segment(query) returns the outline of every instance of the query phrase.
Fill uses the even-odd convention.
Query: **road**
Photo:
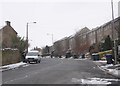
[[[50,58],[43,58],[39,64],[28,64],[27,66],[18,68],[13,70],[4,71],[2,74],[2,78],[3,84],[82,84],[86,83],[84,82],[83,81],[91,79],[91,80],[95,78],[103,79],[114,79],[116,78],[112,76],[107,74],[99,69],[91,60],[80,60],[68,59]],[[118,83],[114,80],[110,82],[112,82],[113,83]],[[98,83],[98,82],[94,80],[94,81]]]

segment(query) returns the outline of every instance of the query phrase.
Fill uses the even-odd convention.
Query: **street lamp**
[[[28,51],[28,44],[29,46],[28,41],[29,41],[28,38],[28,25],[33,23],[37,23],[35,22],[27,22],[26,32],[26,36],[27,46],[27,53]]]
[[[114,43],[114,54],[115,60],[115,64],[117,64],[117,56],[116,47],[116,43],[114,35],[114,28],[115,30],[114,21],[114,15],[113,4],[113,0],[111,0],[111,4],[112,12],[112,36]]]

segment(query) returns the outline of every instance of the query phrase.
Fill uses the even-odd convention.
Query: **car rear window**
[[[38,52],[29,52],[28,51],[27,56],[37,56],[38,54]]]

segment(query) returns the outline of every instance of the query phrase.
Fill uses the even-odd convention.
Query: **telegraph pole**
[[[26,39],[27,45],[27,49],[26,49],[28,53],[28,24],[30,23],[27,23],[26,30]]]

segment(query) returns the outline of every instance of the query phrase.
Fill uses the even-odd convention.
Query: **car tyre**
[[[39,59],[39,64],[41,62]]]
[[[30,64],[30,61],[27,62]]]
[[[34,61],[37,63],[38,63],[38,60]]]

